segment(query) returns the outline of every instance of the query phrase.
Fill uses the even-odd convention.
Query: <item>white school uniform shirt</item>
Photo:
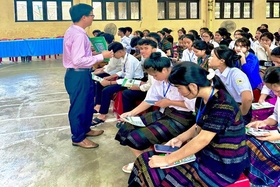
[[[113,57],[111,58],[110,59],[107,65],[104,66],[104,72],[105,72],[111,75],[115,74],[120,71],[121,71],[122,66],[121,59],[117,59]]]
[[[182,54],[182,58],[181,60],[182,62],[187,61],[188,61],[192,62],[197,63],[197,56],[195,55],[193,50],[190,51],[189,49],[185,49]]]
[[[168,58],[166,54],[167,53],[164,53],[161,49],[157,48],[156,47],[156,52],[160,52],[161,53],[161,57],[167,57]],[[145,58],[141,55],[141,64],[143,65],[145,60],[147,59]]]
[[[126,52],[130,54],[131,50],[131,44],[130,46],[131,38],[124,36],[121,38],[121,42],[120,42],[126,50]]]
[[[242,100],[241,95],[242,92],[247,90],[251,92],[251,93],[253,97],[251,85],[248,78],[245,73],[241,70],[237,68],[234,67],[234,68],[227,67],[222,73],[218,70],[219,69],[215,70],[216,75],[219,76],[223,83],[224,83],[227,90],[237,103],[241,103]]]
[[[255,54],[258,58],[260,60],[271,61],[271,59],[269,58],[267,53],[264,48],[260,45],[256,45],[255,47],[255,51],[254,49]],[[273,50],[276,46],[272,44],[270,46],[270,50]]]
[[[183,97],[178,91],[177,87],[175,87],[171,84],[166,82],[167,81],[162,81],[154,80],[154,82],[148,91],[146,96],[145,100],[156,101],[166,98],[170,100],[177,101],[184,101],[185,104],[187,108],[184,108],[177,106],[170,105],[169,107],[171,108],[175,108],[177,110],[181,111],[185,111],[189,112],[191,111],[195,111],[195,100],[197,99],[192,99],[190,100],[186,98]],[[164,108],[160,108],[160,112],[164,113]]]
[[[219,47],[219,44],[213,40],[211,40],[208,42],[214,46],[214,48]]]
[[[278,96],[277,99],[277,100],[275,105],[273,114],[270,116],[268,117],[271,118],[277,121],[278,122],[278,126],[280,129],[280,117],[279,113],[280,109],[280,100]]]
[[[153,76],[149,75],[148,74],[148,79],[146,83],[140,86],[140,90],[144,92],[148,91],[152,84],[153,84],[154,80]],[[160,52],[161,53],[161,57],[166,57],[168,58],[166,54],[167,53],[164,53],[161,49],[157,48],[156,51],[156,52]],[[141,54],[141,65],[143,65],[145,60],[145,59]]]
[[[144,76],[142,67],[140,61],[132,55],[128,53],[126,53],[124,58],[121,58],[121,61],[122,67],[121,71],[117,72],[118,77],[122,77],[130,79],[142,79],[143,77]]]
[[[229,49],[233,49],[235,45],[235,40],[232,40],[229,44],[229,48],[228,46]]]
[[[263,85],[261,92],[261,94],[264,94],[269,95],[271,90],[265,85]]]

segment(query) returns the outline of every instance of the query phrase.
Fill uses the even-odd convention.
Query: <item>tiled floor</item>
[[[135,159],[131,152],[127,148],[120,145],[114,138],[117,131],[115,119],[111,111],[108,117],[108,121],[97,128],[104,129],[105,133],[101,137],[92,138],[92,140],[100,144],[99,148],[88,150],[71,146],[71,135],[67,115],[69,104],[68,96],[65,90],[63,80],[65,72],[60,58],[55,61],[53,58],[42,61],[35,58],[29,63],[10,63],[4,59],[3,63],[0,67],[0,156],[0,187],[7,187],[70,187],[120,187],[127,186],[127,180],[129,175],[122,172],[121,167]]]

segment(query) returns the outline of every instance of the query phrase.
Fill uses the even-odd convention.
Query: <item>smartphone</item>
[[[155,144],[154,147],[155,151],[161,153],[171,153],[179,149],[179,147],[176,147],[172,148],[172,146],[163,145],[159,144]]]

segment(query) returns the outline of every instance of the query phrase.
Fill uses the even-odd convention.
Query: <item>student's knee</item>
[[[127,99],[131,99],[129,98],[133,97],[133,94],[131,90],[124,90],[122,93],[122,97]]]

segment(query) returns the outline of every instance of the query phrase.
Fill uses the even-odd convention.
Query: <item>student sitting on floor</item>
[[[127,88],[125,87],[120,86],[122,85],[117,84],[116,78],[121,78],[136,79],[141,80],[143,77],[143,72],[141,64],[134,56],[126,52],[122,44],[118,42],[113,42],[115,43],[110,44],[108,48],[114,52],[114,57],[118,59],[122,59],[122,70],[118,72],[115,74],[105,77],[104,76],[104,80],[97,84],[96,102],[96,106],[94,107],[95,111],[100,113],[101,114],[97,117],[93,119],[92,124],[94,126],[104,122],[106,119],[106,115],[108,111],[113,94],[121,90],[123,90]]]
[[[119,141],[121,145],[124,145],[129,147],[136,157],[140,155],[146,149],[155,144],[165,142],[185,131],[193,125],[195,116],[193,115],[195,99],[190,100],[182,97],[177,88],[170,83],[167,80],[172,68],[169,58],[160,56],[162,55],[158,52],[154,52],[144,63],[144,69],[155,79],[154,82],[148,91],[145,100],[139,105],[131,111],[128,112],[121,115],[122,118],[129,116],[134,116],[149,108],[152,105],[160,107],[160,109],[143,115],[141,118],[146,127],[139,127],[126,123],[120,127],[115,139]],[[123,167],[124,172],[130,173],[133,165],[133,162]],[[154,104],[150,104],[148,102],[154,102]]]
[[[280,141],[280,135],[279,131],[280,127],[279,123],[280,121],[280,113],[279,115],[280,107],[279,99],[280,95],[280,67],[269,67],[263,77],[263,81],[268,88],[272,90],[277,97],[277,101],[274,109],[274,113],[266,119],[262,121],[256,121],[248,124],[247,127],[259,128],[278,129],[278,130],[267,133],[265,135],[256,137],[252,136],[247,136],[247,143],[249,150],[250,166],[248,172],[248,177],[250,181],[253,185],[260,186],[280,187],[280,144],[275,142],[271,143],[274,141]]]
[[[244,121],[245,125],[249,123],[252,118],[252,109],[251,107],[253,99],[252,90],[251,85],[246,74],[239,69],[235,67],[236,65],[236,61],[240,59],[240,56],[235,53],[235,51],[223,46],[216,48],[212,51],[211,56],[208,63],[209,67],[217,68],[215,71],[216,73],[224,83],[226,88],[235,100],[236,102],[240,104],[240,108]]]
[[[214,71],[209,72],[192,62],[183,62],[173,67],[168,79],[172,85],[175,85],[183,96],[189,99],[193,99],[197,98],[196,103],[197,112],[196,119],[196,124],[186,131],[175,137],[165,144],[174,147],[179,147],[179,150],[166,155],[155,155],[154,151],[145,152],[136,159],[133,169],[128,182],[129,187],[140,186],[147,187],[155,187],[162,186],[167,187],[180,186],[185,187],[226,186],[235,182],[239,178],[243,171],[248,165],[248,157],[244,124],[242,118],[240,108],[232,96],[228,93],[220,79],[216,76]],[[195,161],[166,169],[160,169],[160,167],[169,166],[180,160],[194,154],[196,157]]]

